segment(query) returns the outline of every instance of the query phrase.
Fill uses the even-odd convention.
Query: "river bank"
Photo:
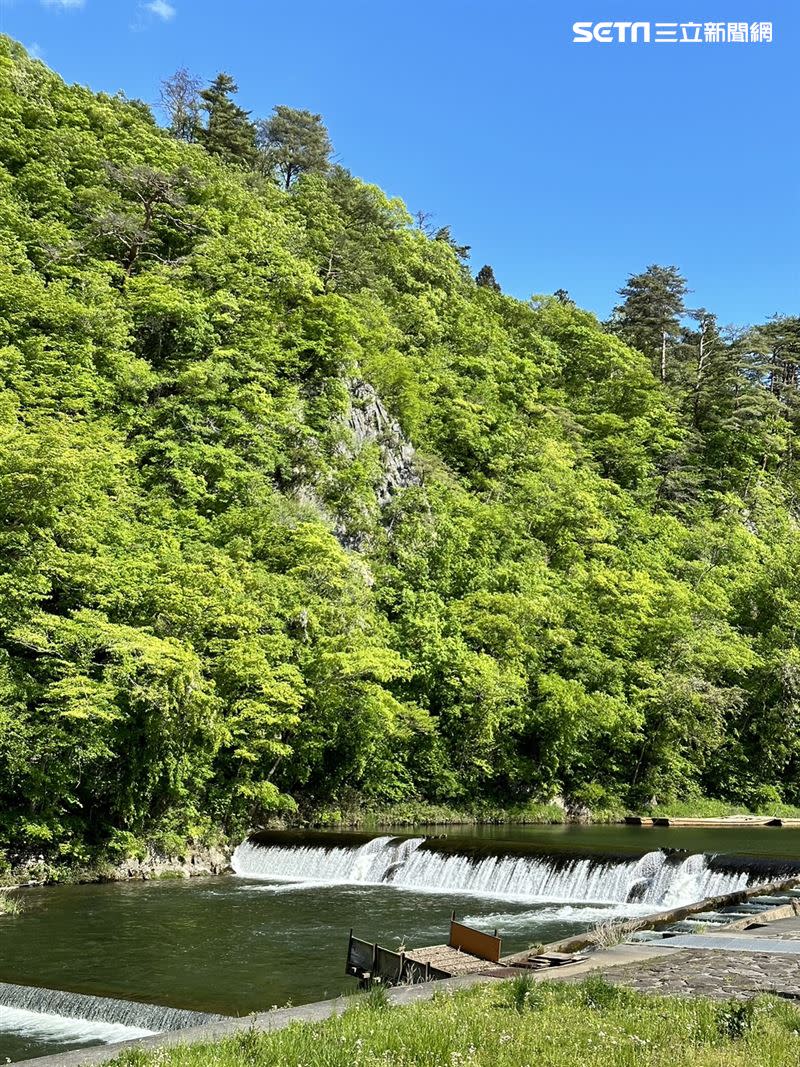
[[[230,871],[230,861],[235,842],[206,846],[187,841],[184,850],[170,854],[162,852],[154,845],[146,845],[138,854],[114,860],[101,853],[91,862],[52,861],[42,854],[29,854],[8,862],[0,878],[0,886],[7,889],[49,885],[87,884],[108,882],[165,880],[219,875]]]
[[[548,802],[533,802],[504,808],[480,804],[460,808],[414,800],[380,807],[365,807],[356,802],[339,808],[317,808],[291,818],[276,818],[265,822],[268,829],[342,831],[353,830],[376,833],[417,830],[421,833],[473,828],[536,828],[623,825],[631,815],[647,818],[691,819],[700,827],[704,820],[718,820],[718,825],[747,826],[752,819],[800,819],[800,808],[777,803],[754,810],[716,800],[697,799],[643,808],[635,813],[621,806],[590,809],[576,801],[567,801],[559,795]],[[222,830],[213,831],[203,840],[170,836],[167,845],[163,838],[141,842],[125,856],[118,850],[96,848],[89,858],[66,858],[32,848],[12,855],[0,850],[0,885],[64,884],[136,880],[141,881],[214,875],[230,870],[230,858],[241,837],[229,838]]]
[[[403,827],[493,825],[524,826],[576,824],[606,824],[622,823],[629,817],[687,819],[697,820],[714,819],[721,820],[767,818],[789,819],[800,818],[800,807],[776,802],[750,808],[718,800],[702,798],[643,806],[635,810],[622,804],[608,804],[591,807],[581,801],[558,796],[547,802],[534,802],[506,807],[479,805],[461,808],[417,802],[405,802],[378,808],[353,807],[336,809],[321,809],[306,819],[284,824],[286,829],[301,825],[311,828],[376,830]]]
[[[511,981],[486,980],[477,983],[461,980],[391,990],[377,988],[366,996],[282,1010],[220,1026],[217,1040],[197,1040],[199,1034],[163,1035],[143,1041],[135,1051],[104,1049],[70,1053],[42,1061],[45,1067],[70,1067],[103,1062],[146,1067],[242,1067],[256,1063],[280,1063],[286,1067],[303,1067],[323,1060],[328,1067],[395,1063],[411,1067],[425,1067],[432,1063],[480,1067],[527,1067],[534,1062],[559,1067],[590,1063],[598,1067],[628,1067],[642,1062],[654,1067],[746,1067],[758,1062],[778,1067],[796,1067],[800,1014],[794,1005],[767,995],[745,1004],[696,996],[692,999],[648,995],[613,984],[596,974],[577,983],[541,982],[526,974]]]
[[[569,825],[450,827],[445,834],[391,833],[272,832],[240,846],[234,862],[237,877],[176,877],[155,858],[120,872],[125,880],[102,884],[31,887],[17,894],[25,903],[20,915],[0,921],[0,981],[30,990],[30,1007],[45,1017],[28,1039],[19,1033],[20,1022],[9,1018],[0,1040],[0,1058],[22,1059],[91,1040],[91,1032],[52,1037],[55,1021],[47,990],[76,999],[70,1009],[78,1018],[87,997],[103,997],[132,1004],[130,1025],[144,1025],[137,1004],[232,1016],[261,1012],[276,1004],[317,1002],[354,988],[343,967],[349,929],[386,947],[435,945],[443,942],[453,909],[465,925],[481,930],[499,929],[505,959],[529,952],[531,944],[552,945],[607,926],[742,889],[798,866],[800,830],[743,827],[711,831],[577,824]],[[178,865],[182,875],[208,870],[216,857]]]

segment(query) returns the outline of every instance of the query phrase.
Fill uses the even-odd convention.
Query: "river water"
[[[762,861],[800,861],[800,832],[792,829],[754,828],[721,830],[596,826],[446,828],[447,838],[425,844],[408,833],[403,841],[315,835],[241,847],[234,860],[240,876],[31,889],[21,894],[26,908],[20,916],[0,919],[0,982],[221,1014],[238,1014],[354,991],[354,983],[343,975],[348,931],[391,948],[444,942],[452,909],[464,923],[499,932],[506,952],[582,930],[614,915],[645,913],[763,878]],[[104,1022],[63,1017],[58,1011],[28,1012],[6,1005],[0,989],[0,1062],[131,1036],[152,1027],[152,1013],[131,1011]],[[719,853],[744,857],[732,865],[708,860]],[[688,850],[665,859],[660,848]],[[79,1015],[82,1002],[77,998],[68,1012]],[[36,996],[25,1003],[36,1008]]]

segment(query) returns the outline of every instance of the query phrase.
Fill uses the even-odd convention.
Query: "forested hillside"
[[[331,146],[317,117],[283,108],[256,125],[234,104],[234,85],[222,76],[201,93],[185,72],[166,86],[172,130],[161,129],[145,105],[68,85],[6,38],[0,43],[0,843],[79,857],[86,846],[125,847],[153,833],[238,832],[274,813],[316,809],[358,798],[375,805],[411,798],[464,806],[563,797],[594,807],[704,795],[750,805],[799,800],[800,590],[795,439],[800,328],[793,318],[725,334],[706,310],[687,318],[682,278],[659,267],[631,278],[608,325],[575,307],[565,292],[523,303],[502,294],[489,267],[475,280],[447,226],[437,230],[329,160]]]

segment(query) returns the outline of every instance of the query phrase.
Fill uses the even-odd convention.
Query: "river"
[[[271,838],[262,846],[240,848],[235,859],[240,876],[39,888],[21,893],[25,906],[22,915],[0,919],[0,981],[222,1014],[241,1014],[355,990],[343,973],[348,931],[392,947],[443,942],[453,908],[463,922],[499,932],[507,952],[583,929],[613,915],[653,912],[663,905],[762,879],[762,862],[800,861],[800,830],[767,828],[693,829],[610,826],[537,827],[426,828],[419,833],[448,835],[424,845],[413,834],[403,833],[404,842],[335,835]],[[123,1032],[45,1012],[27,1014],[4,1004],[0,995],[0,1062],[125,1037]],[[732,865],[708,860],[719,853],[743,857]],[[664,859],[661,848],[688,850]],[[135,1010],[124,1021],[136,1027]]]

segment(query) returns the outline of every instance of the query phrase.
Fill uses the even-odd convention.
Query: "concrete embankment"
[[[792,877],[758,885],[720,896],[706,898],[698,902],[669,909],[646,916],[614,923],[613,928],[623,937],[644,929],[662,929],[686,918],[747,902],[753,898],[778,894],[794,888],[800,885],[800,878]],[[570,953],[598,944],[604,936],[604,931],[590,930],[544,946],[544,951]],[[504,957],[503,962],[510,966],[523,961],[531,955],[528,951]],[[790,905],[781,905],[778,917],[783,918],[796,913],[797,902]],[[743,926],[754,921],[755,916],[736,924]]]
[[[748,827],[800,828],[800,818],[784,818],[777,816],[748,816],[731,816],[718,818],[708,817],[689,818],[685,817],[655,816],[626,816],[623,821],[626,825],[645,827],[704,828],[711,829],[715,828]]]

